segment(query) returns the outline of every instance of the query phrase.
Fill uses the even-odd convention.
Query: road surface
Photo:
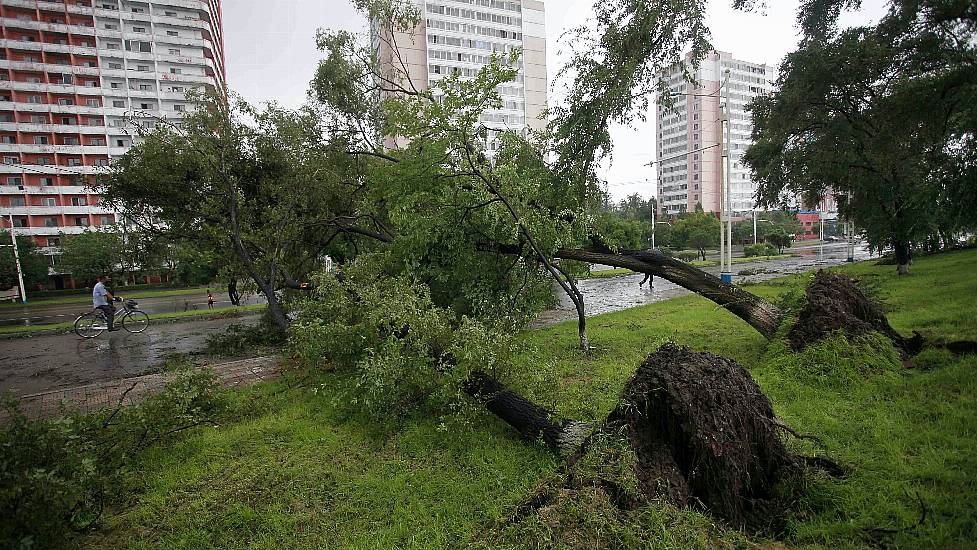
[[[656,276],[653,289],[646,285],[639,287],[638,283],[645,277],[642,273],[615,277],[587,279],[579,281],[577,285],[584,297],[587,317],[657,302],[688,294],[691,292]],[[755,282],[823,267],[845,263],[847,259],[847,248],[845,243],[830,243],[825,245],[807,246],[801,245],[787,251],[798,255],[779,260],[733,264],[734,283],[746,281]],[[571,319],[576,319],[576,312],[571,301],[561,289],[557,288],[560,303],[555,309],[545,312],[534,322],[534,326],[544,326]],[[866,247],[856,247],[855,261],[869,259],[870,255]],[[719,266],[702,268],[706,271],[718,276]],[[761,271],[752,275],[737,275],[745,271]]]
[[[156,371],[171,355],[200,353],[205,347],[207,336],[225,331],[230,324],[255,322],[257,315],[244,317],[152,325],[142,334],[130,334],[124,331],[105,333],[94,339],[86,340],[72,334],[64,334],[0,340],[0,393],[11,390],[20,395],[26,395],[52,390],[89,384],[99,381],[141,375]]]
[[[72,321],[79,315],[91,309],[91,304],[86,302],[68,304],[34,305],[0,308],[0,325],[32,325],[58,323]],[[207,308],[207,290],[191,289],[185,294],[171,296],[143,298],[136,299],[140,309],[151,315],[155,314],[175,312]],[[214,292],[215,308],[232,306],[226,293]],[[263,297],[259,295],[242,296],[241,305],[264,303]],[[118,289],[118,296],[125,298],[127,294],[123,286]]]

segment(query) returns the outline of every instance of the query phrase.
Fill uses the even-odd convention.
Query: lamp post
[[[18,277],[19,287],[22,303],[26,304],[27,300],[23,276],[22,266],[20,261],[18,248],[15,235],[13,230],[14,226],[13,216],[12,212],[8,212],[8,217],[10,225],[10,232],[13,251]]]
[[[726,283],[732,283],[732,232],[731,223],[732,210],[730,177],[731,167],[731,130],[730,111],[729,88],[730,71],[727,67],[724,72],[722,120],[723,128],[723,145],[722,150],[723,172],[723,184],[720,255],[721,265],[721,279]]]

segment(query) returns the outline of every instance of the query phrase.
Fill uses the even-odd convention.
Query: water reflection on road
[[[124,331],[103,334],[96,339],[88,340],[82,339],[73,334],[65,334],[0,340],[0,393],[10,390],[22,395],[89,384],[103,380],[136,376],[155,371],[171,355],[198,352],[204,348],[207,339],[210,335],[225,331],[230,324],[254,322],[257,316],[166,324],[153,324],[142,334],[130,334]]]
[[[588,279],[577,282],[583,296],[588,316],[611,312],[665,300],[688,294],[687,290],[661,278],[655,278],[654,287],[649,289],[648,284],[638,287],[644,274],[635,274],[615,277]],[[733,264],[734,282],[756,282],[786,275],[844,263],[847,259],[847,249],[845,243],[833,243],[819,246],[801,246],[790,251],[794,256],[785,259]],[[559,291],[560,304],[555,308],[545,312],[534,322],[534,326],[545,326],[577,317],[572,303],[565,293]],[[868,259],[871,255],[863,245],[855,248],[855,261]],[[719,266],[711,266],[702,269],[718,276]]]

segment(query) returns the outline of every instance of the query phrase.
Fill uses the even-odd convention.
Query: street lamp
[[[15,235],[13,230],[14,226],[13,216],[12,212],[8,212],[8,217],[10,225],[11,245],[3,245],[6,246],[11,246],[13,250],[18,278],[20,294],[23,303],[26,304],[27,300],[23,276],[22,266],[20,261],[18,248]]]
[[[721,279],[726,283],[732,283],[732,223],[731,219],[732,213],[732,206],[730,189],[731,153],[731,128],[729,90],[730,71],[727,67],[724,71],[722,120],[723,128],[723,145],[722,150],[723,172],[723,194],[722,201],[720,254],[721,266]]]

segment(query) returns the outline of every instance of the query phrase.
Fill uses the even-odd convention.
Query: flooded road
[[[0,308],[0,325],[6,326],[15,325],[32,325],[58,323],[72,321],[79,315],[91,310],[91,302],[87,301],[77,303],[45,305],[13,306]],[[207,309],[207,290],[191,289],[185,294],[160,297],[136,298],[140,310],[144,311],[151,316],[155,314]],[[228,307],[232,305],[226,293],[220,293],[215,290],[215,308]],[[259,295],[241,296],[241,305],[264,303],[263,297]],[[128,297],[123,286],[118,292],[120,297]]]
[[[577,285],[583,295],[588,317],[661,301],[689,294],[691,292],[662,278],[655,278],[654,287],[649,289],[648,284],[638,287],[644,274],[632,274],[622,276],[580,280]],[[847,259],[847,249],[845,243],[833,243],[817,246],[798,246],[787,251],[798,256],[777,260],[733,264],[734,283],[755,282],[782,276],[845,263]],[[545,312],[534,322],[532,326],[544,326],[576,318],[576,312],[570,299],[560,290],[558,294],[561,303],[554,309]],[[855,261],[870,259],[870,254],[863,245],[855,248]],[[708,272],[719,276],[719,265],[702,268]]]
[[[105,333],[92,340],[84,340],[72,333],[0,340],[0,393],[12,390],[21,396],[57,389],[84,385],[104,380],[143,375],[157,370],[171,355],[185,353],[199,353],[204,347],[208,336],[225,331],[230,324],[255,323],[257,315],[243,317],[165,324],[153,324],[142,334],[130,334],[124,331]]]

